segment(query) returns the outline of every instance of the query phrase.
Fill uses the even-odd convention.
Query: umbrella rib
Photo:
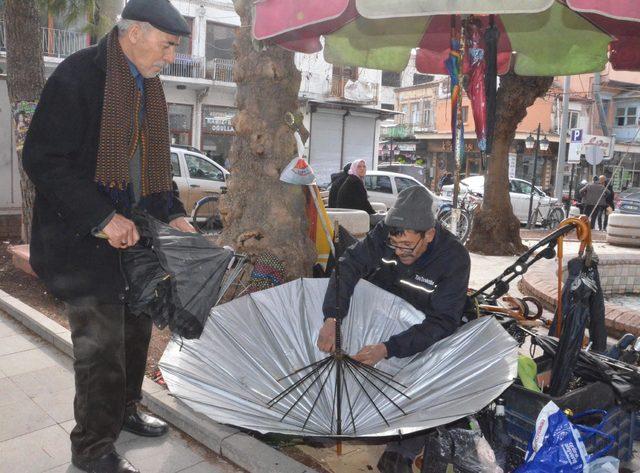
[[[359,379],[358,379],[353,370],[355,369],[350,366],[350,364],[346,364],[347,367],[355,380],[359,385],[361,389],[364,393],[379,415],[383,420],[387,426],[390,426],[387,420],[371,397],[367,390]]]
[[[389,401],[399,410],[404,414],[406,415],[406,413],[403,409],[399,407],[397,403],[390,398],[384,391],[363,374],[357,366],[353,366],[353,369],[357,371],[364,379],[366,381],[370,384],[381,394]],[[388,386],[387,382],[385,384]],[[405,397],[407,397],[408,398],[409,397],[405,395]]]
[[[312,363],[297,370],[283,377],[278,379],[277,381],[280,382],[310,368],[323,363],[327,361],[332,356],[328,356],[323,359],[316,362]]]
[[[353,435],[357,435],[357,432],[355,423],[355,419],[353,413],[353,406],[350,399],[349,391],[346,387],[346,380],[345,383],[345,391],[349,408],[349,413],[351,418],[353,429]]]
[[[268,403],[269,407],[272,407],[283,399],[294,390],[298,387],[302,385],[308,379],[322,369],[325,365],[331,361],[331,357],[328,357],[321,361],[321,365],[315,367],[308,373],[288,388],[287,388],[277,395],[271,400]]]
[[[319,390],[317,395],[310,409],[308,414],[302,427],[302,430],[304,430],[314,410],[317,403],[321,396],[323,390],[326,384],[330,377],[333,368],[334,362],[325,379],[322,383]],[[321,374],[318,376],[320,377],[323,375]]]
[[[357,366],[366,370],[379,379],[384,382],[397,391],[402,394],[402,393],[392,386],[390,383],[393,383],[403,388],[407,389],[407,386],[393,379],[395,377],[384,371],[371,366],[354,359],[353,357],[348,357],[349,361]]]
[[[318,369],[318,371],[322,370],[322,372],[319,372],[318,375],[298,398],[293,404],[285,413],[281,419],[281,421],[284,420],[291,411],[302,399],[310,389],[322,376],[327,369],[331,367],[330,373],[332,369],[333,363],[331,362],[326,365]]]

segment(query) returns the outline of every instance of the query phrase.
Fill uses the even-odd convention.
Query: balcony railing
[[[207,60],[206,67],[206,77],[211,80],[226,82],[234,82],[233,77],[233,69],[235,62],[233,59],[212,58],[212,59]]]
[[[338,98],[360,103],[368,104],[377,103],[379,99],[379,84],[370,82],[356,81],[343,77],[333,77],[331,85],[331,97]]]
[[[42,48],[44,56],[49,57],[64,58],[83,48],[88,46],[88,34],[72,31],[42,27]],[[0,51],[6,52],[6,39],[5,20],[0,20]]]
[[[176,58],[173,64],[169,64],[163,69],[162,74],[167,76],[203,79],[205,78],[205,61],[203,57],[194,56],[183,54],[176,54]]]

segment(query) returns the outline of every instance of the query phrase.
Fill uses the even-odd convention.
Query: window
[[[531,192],[531,186],[529,183],[522,181],[512,181],[510,182],[511,192],[522,194],[525,194],[529,195]]]
[[[335,79],[343,79],[345,83],[347,80],[358,81],[358,67],[342,66],[338,66],[334,65],[332,68],[332,74]]]
[[[397,87],[401,87],[401,73],[397,72],[387,71],[382,71],[381,82],[381,86]]]
[[[409,121],[409,105],[405,103],[401,105],[401,109],[402,115],[400,115],[399,120],[400,118],[400,123],[405,123]]]
[[[211,22],[207,22],[206,31],[206,53],[205,51],[207,62],[216,58],[229,60],[233,59],[232,45],[235,38],[235,27]]]
[[[192,55],[192,42],[193,34],[189,37],[184,37],[180,38],[180,42],[178,47],[176,49],[177,54]],[[189,24],[189,30],[193,32],[193,18],[188,17],[184,17],[185,21]]]
[[[433,102],[429,101],[423,101],[423,125],[428,128],[434,127]]]
[[[407,188],[412,187],[418,185],[416,182],[410,179],[396,177],[395,179],[397,191],[398,193]]]
[[[236,109],[212,106],[208,105],[202,105],[202,123],[201,148],[206,155],[220,165],[227,167],[228,163],[227,160],[233,137],[234,131],[232,120],[237,111]]]
[[[394,104],[386,103],[382,103],[381,105],[381,109],[385,110],[389,110],[391,111],[395,110]]]
[[[172,176],[175,177],[180,177],[181,173],[178,155],[175,153],[171,153],[171,158]]]
[[[633,126],[637,124],[637,107],[618,107],[616,110],[616,126]]]
[[[172,104],[171,102],[168,106],[169,124],[171,140],[172,144],[191,145],[192,118],[192,105]]]
[[[462,109],[462,115],[463,123],[467,123],[468,117],[468,111],[469,107],[467,106],[463,106]]]
[[[365,186],[368,191],[385,193],[392,194],[391,179],[387,176],[366,175],[365,178]]]
[[[224,182],[224,176],[222,171],[213,164],[197,156],[185,153],[185,158],[190,178]]]
[[[410,123],[413,124],[418,124],[421,122],[422,114],[422,102],[415,102],[411,104],[411,118]]]
[[[574,129],[579,127],[579,117],[580,115],[578,111],[570,111],[569,114],[569,130]]]
[[[426,83],[431,82],[435,79],[433,75],[422,74],[418,73],[414,73],[413,76],[413,85],[420,85]]]

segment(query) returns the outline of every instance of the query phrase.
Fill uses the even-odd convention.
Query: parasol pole
[[[336,306],[335,348],[336,372],[336,436],[342,435],[342,412],[341,408],[342,400],[342,361],[343,357],[341,343],[341,315],[339,291],[340,285],[340,277],[339,262],[337,256],[334,252],[336,259],[335,272]],[[338,439],[336,445],[337,456],[342,454],[342,441]],[[338,244],[339,240],[339,232],[334,230],[333,244],[334,248]],[[339,228],[339,223],[337,219],[334,224],[334,228]]]
[[[452,77],[452,108],[453,144],[455,167],[453,200],[453,204],[451,224],[451,230],[456,236],[460,212],[458,205],[459,188],[460,178],[460,169],[464,156],[464,134],[462,110],[462,66],[464,55],[464,26],[461,22],[460,31],[456,26],[456,18],[454,14],[451,17],[451,45],[452,67],[451,71]],[[454,46],[458,48],[454,50]]]
[[[558,239],[557,254],[558,265],[557,274],[557,314],[556,335],[559,339],[560,335],[561,337],[563,316],[562,295],[563,269],[563,248],[564,236],[560,236]]]

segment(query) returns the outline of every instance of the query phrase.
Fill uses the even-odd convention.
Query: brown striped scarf
[[[109,34],[107,40],[107,68],[95,180],[99,187],[109,195],[114,205],[129,210],[131,206],[131,191],[129,169],[129,163],[140,145],[141,169],[141,201],[154,194],[163,193],[169,197],[172,192],[172,182],[168,117],[166,102],[160,78],[144,79],[144,119],[139,123],[142,95],[136,84],[118,39],[118,31],[115,27]]]

